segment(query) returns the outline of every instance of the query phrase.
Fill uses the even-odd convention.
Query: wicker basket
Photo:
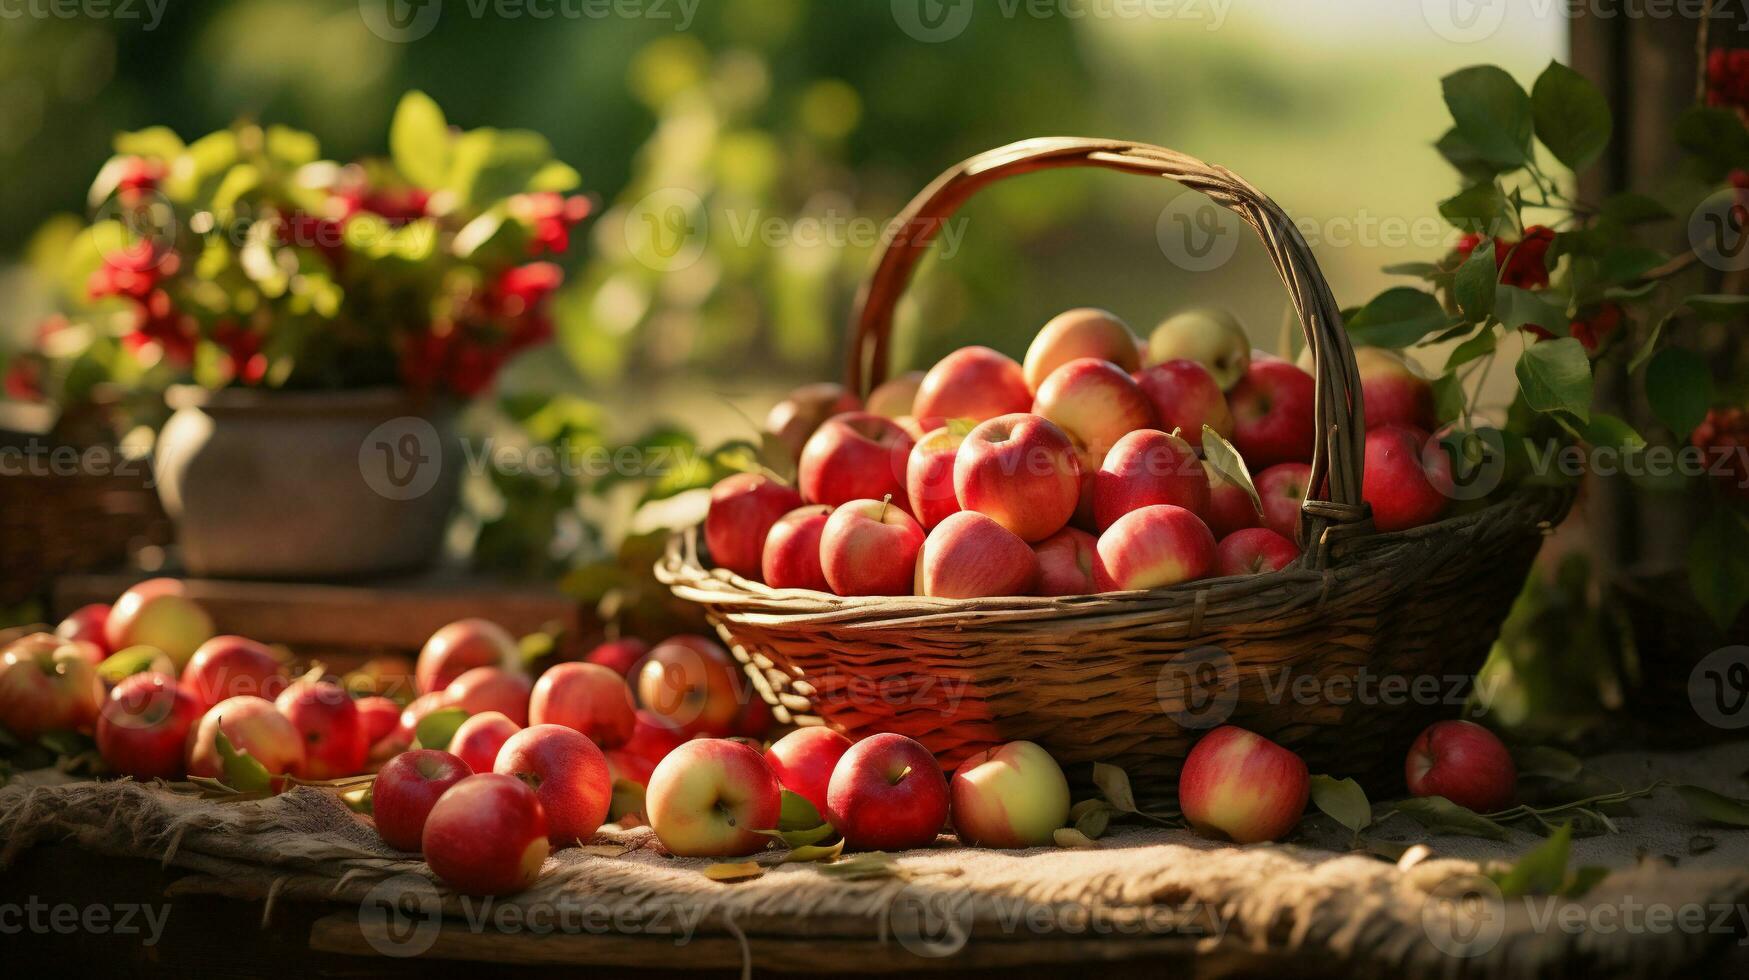
[[[1316,362],[1318,432],[1310,494],[1301,513],[1301,561],[1276,574],[1197,581],[1170,588],[1065,598],[948,600],[919,597],[841,597],[803,590],[775,590],[706,565],[696,529],[677,534],[656,573],[678,596],[700,604],[769,698],[804,721],[813,716],[854,736],[893,730],[921,740],[949,767],[982,746],[1012,739],[1037,740],[1081,779],[1095,760],[1123,766],[1143,801],[1169,805],[1182,759],[1203,730],[1225,721],[1260,732],[1300,752],[1314,771],[1401,779],[1402,760],[1412,737],[1429,721],[1455,714],[1548,530],[1564,515],[1570,496],[1560,491],[1527,488],[1483,509],[1405,532],[1376,534],[1361,496],[1362,412],[1357,371],[1338,308],[1303,238],[1275,203],[1233,174],[1167,149],[1122,141],[1053,138],[1021,142],[972,157],[933,181],[894,221],[898,231],[859,297],[846,374],[850,389],[864,392],[884,375],[893,307],[935,229],[976,190],[1003,177],[1049,168],[1091,166],[1175,180],[1236,212],[1260,235],[1290,295]]]

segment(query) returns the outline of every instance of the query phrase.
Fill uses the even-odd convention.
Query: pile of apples
[[[844,595],[919,595],[950,598],[1080,594],[1160,587],[1197,579],[1277,571],[1296,559],[1300,504],[1308,493],[1315,433],[1315,381],[1305,367],[1251,349],[1241,324],[1223,311],[1193,310],[1167,319],[1144,344],[1116,315],[1076,308],[1051,319],[1034,338],[1022,364],[984,346],[957,349],[928,371],[894,378],[871,391],[866,407],[838,384],[805,385],[773,409],[766,427],[797,461],[795,487],[764,473],[735,474],[714,486],[705,525],[706,542],[716,565],[775,588],[809,589]],[[1427,434],[1436,424],[1432,386],[1405,358],[1384,349],[1358,350],[1367,428],[1363,494],[1381,531],[1401,530],[1434,521],[1445,511],[1451,463]],[[1205,461],[1205,439],[1219,439],[1256,474],[1255,487]]]

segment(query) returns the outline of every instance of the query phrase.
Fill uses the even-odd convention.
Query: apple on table
[[[980,846],[1006,848],[1049,846],[1054,843],[1054,832],[1067,823],[1070,807],[1070,792],[1064,773],[1044,748],[1031,741],[1015,741],[983,750],[967,758],[954,773],[951,784],[951,807],[954,829],[965,842]]]
[[[945,826],[951,804],[947,781],[934,756],[919,742],[898,733],[879,733],[858,741],[839,758],[828,785],[826,817],[843,837],[848,848],[863,850],[894,850],[930,846]]]
[[[604,748],[619,746],[631,738],[637,719],[631,689],[620,675],[602,665],[586,663],[559,663],[548,669],[535,684],[525,717],[532,725],[555,724],[577,730]]]
[[[182,670],[180,681],[187,693],[205,708],[231,697],[249,695],[270,699],[277,698],[290,683],[284,663],[269,647],[248,638],[234,635],[220,635],[207,640],[194,653]]]
[[[780,738],[765,751],[765,758],[784,787],[807,800],[822,816],[826,811],[827,792],[834,768],[853,743],[848,737],[823,725],[796,729]]]
[[[501,713],[519,725],[526,725],[530,719],[531,684],[525,673],[508,671],[501,667],[489,666],[472,668],[459,676],[444,690],[445,706],[463,709],[470,715],[493,711]]]
[[[675,729],[687,735],[725,736],[732,733],[746,699],[751,696],[732,658],[722,646],[703,636],[685,634],[672,637],[657,645],[646,658],[636,681],[637,703],[669,722]]]
[[[523,891],[537,880],[550,851],[548,821],[535,790],[513,776],[495,773],[469,775],[448,788],[431,808],[423,826],[420,849],[433,872],[449,886],[470,894],[501,895]]]
[[[114,603],[105,621],[105,633],[108,650],[118,650],[137,645],[148,645],[163,651],[179,668],[186,664],[200,646],[215,634],[214,625],[209,613],[189,596],[187,586],[178,579],[157,578],[142,582],[125,591]]]
[[[221,731],[237,752],[247,754],[260,763],[270,777],[301,776],[305,773],[304,737],[297,727],[277,710],[274,703],[255,696],[243,695],[227,699],[207,710],[196,727],[188,745],[188,775],[222,780],[226,774],[217,736]],[[274,778],[274,786],[284,783],[282,778]]]
[[[1306,764],[1295,753],[1257,734],[1235,726],[1224,725],[1203,736],[1187,755],[1179,776],[1179,808],[1194,829],[1242,843],[1277,840],[1291,832],[1298,823],[1309,798],[1310,779]]]
[[[204,708],[172,679],[159,673],[133,675],[119,683],[100,708],[95,733],[98,752],[110,772],[140,780],[181,778],[187,773],[183,754],[191,732],[201,718]]]
[[[581,844],[592,837],[606,819],[612,795],[612,780],[605,756],[596,744],[577,730],[558,725],[539,723],[512,735],[503,745],[494,764],[494,772],[517,777],[535,789],[543,809],[552,846],[558,848]]]
[[[688,741],[667,754],[651,773],[644,801],[652,830],[670,852],[678,856],[717,857],[746,855],[764,849],[770,839],[757,831],[776,828],[781,808],[781,788],[777,777],[760,753],[742,742],[711,738]]]
[[[514,637],[498,624],[481,618],[466,618],[440,627],[425,643],[418,656],[415,669],[416,690],[421,694],[441,692],[465,672],[476,667],[495,666],[515,674],[524,672],[520,647]]]
[[[467,717],[456,729],[446,751],[463,761],[472,772],[488,772],[492,770],[504,744],[524,727],[497,711],[488,711]]]
[[[0,726],[21,740],[30,741],[50,731],[90,731],[95,724],[106,693],[93,659],[94,646],[83,641],[66,641],[50,633],[36,633],[14,640],[0,655]]]
[[[402,851],[419,852],[427,818],[441,796],[452,786],[474,773],[474,769],[457,755],[441,750],[421,749],[400,753],[383,764],[371,786],[372,817],[379,834],[388,845]]]
[[[333,779],[356,774],[363,770],[369,748],[353,698],[342,686],[325,681],[299,680],[287,687],[274,702],[274,706],[301,735],[304,745],[303,768],[296,773],[300,778],[319,780]]]
[[[1512,802],[1515,793],[1516,767],[1509,751],[1495,734],[1479,724],[1465,720],[1446,720],[1431,725],[1416,738],[1407,755],[1405,766],[1405,780],[1410,793],[1416,796],[1441,796],[1463,807],[1484,814],[1506,809]]]

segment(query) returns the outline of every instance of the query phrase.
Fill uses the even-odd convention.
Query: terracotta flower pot
[[[227,577],[338,578],[416,569],[434,560],[456,500],[462,467],[452,405],[416,398],[395,388],[332,392],[212,391],[190,386],[171,389],[166,399],[175,412],[159,436],[154,464],[160,498],[176,524],[183,562],[192,575]]]

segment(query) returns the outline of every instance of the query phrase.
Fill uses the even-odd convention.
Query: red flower
[[[44,400],[45,396],[42,386],[42,363],[36,357],[20,356],[9,365],[4,378],[4,389],[6,397],[18,401],[35,402]]]
[[[1588,352],[1595,353],[1600,347],[1621,325],[1623,317],[1623,311],[1617,303],[1605,301],[1588,317],[1572,321],[1570,325],[1570,334],[1579,340]]]
[[[352,187],[335,193],[340,203],[340,217],[342,222],[360,213],[368,212],[384,218],[390,225],[398,227],[427,216],[431,192],[418,188],[369,189],[361,187]]]
[[[230,376],[248,385],[259,384],[266,374],[267,360],[261,349],[261,334],[240,326],[233,321],[227,320],[219,323],[213,328],[213,342],[225,351],[225,367]]]
[[[1473,252],[1487,237],[1474,231],[1461,236],[1456,247],[1460,256],[1467,260]]]
[[[587,217],[593,207],[588,198],[581,196],[566,197],[554,192],[540,192],[514,196],[509,204],[512,214],[531,229],[530,255],[537,256],[545,252],[562,254],[569,250],[571,229]]]
[[[135,351],[154,343],[161,347],[165,358],[173,364],[186,364],[191,362],[195,345],[194,319],[175,310],[167,293],[157,290],[140,303],[134,330],[122,338]]]
[[[538,262],[509,268],[502,272],[492,286],[487,302],[492,314],[512,320],[537,312],[549,296],[562,284],[564,275],[561,267],[549,262]]]
[[[429,390],[436,385],[441,378],[447,359],[450,335],[424,331],[408,339],[400,359],[400,373],[403,381],[408,387],[421,391]]]
[[[1707,471],[1724,482],[1726,488],[1737,496],[1749,499],[1749,414],[1741,408],[1709,409],[1703,421],[1691,432],[1690,443],[1706,452]]]
[[[125,247],[105,254],[101,265],[91,273],[86,285],[88,297],[95,300],[117,295],[144,301],[165,277],[174,274],[179,264],[179,256],[152,239],[144,239]]]
[[[1549,282],[1546,254],[1556,234],[1550,228],[1538,225],[1527,228],[1522,239],[1515,242],[1493,237],[1496,266],[1503,284],[1529,289],[1546,287]],[[1467,259],[1482,242],[1490,239],[1478,233],[1467,233],[1458,240],[1456,249],[1460,257]]]
[[[484,346],[464,340],[454,345],[446,370],[445,379],[449,387],[458,394],[468,397],[476,395],[490,387],[508,355],[504,349]]]
[[[1707,63],[1707,105],[1741,109],[1749,107],[1749,49],[1728,50],[1720,48],[1710,52]]]

